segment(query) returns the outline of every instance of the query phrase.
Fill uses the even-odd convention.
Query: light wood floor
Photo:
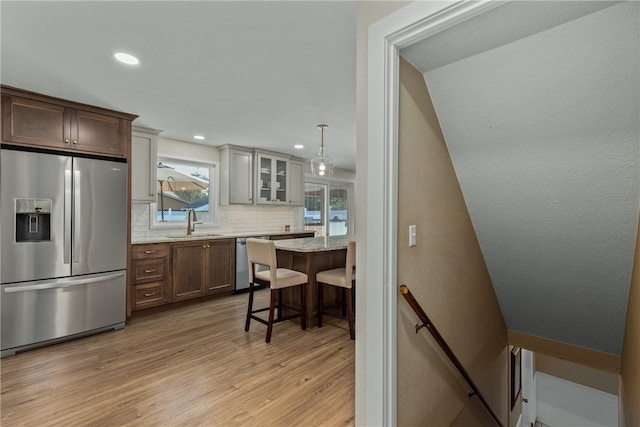
[[[123,330],[98,335],[18,354],[1,360],[1,422],[2,427],[23,426],[279,426],[354,425],[354,341],[350,340],[347,321],[328,317],[324,327],[301,330],[297,322],[287,321],[275,325],[271,344],[265,344],[266,326],[252,321],[250,332],[244,333],[247,293],[178,307],[174,309],[134,317]],[[259,306],[266,305],[268,291],[256,293]]]

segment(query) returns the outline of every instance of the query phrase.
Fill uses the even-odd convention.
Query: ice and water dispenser
[[[52,200],[48,199],[15,199],[15,215],[16,219],[15,226],[15,238],[16,242],[27,242],[50,241],[51,235],[50,225],[51,223],[51,216]]]

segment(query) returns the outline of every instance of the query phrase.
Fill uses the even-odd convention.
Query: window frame
[[[356,203],[355,199],[356,195],[355,180],[346,178],[326,177],[319,177],[305,173],[304,186],[304,193],[306,199],[306,184],[313,184],[327,186],[327,193],[324,198],[328,199],[322,204],[326,206],[327,213],[323,212],[321,214],[321,218],[324,218],[323,223],[329,221],[328,215],[329,213],[329,196],[332,186],[346,187],[349,204],[347,211],[347,235],[356,235],[356,224],[355,220],[356,214]],[[301,210],[303,228],[305,225],[305,220],[304,215],[306,204],[306,200]],[[325,226],[325,232],[323,236],[316,236],[319,237],[329,236],[329,227]]]
[[[178,164],[206,169],[209,169],[209,209],[210,219],[199,224],[198,228],[211,228],[219,226],[219,217],[220,163],[217,161],[205,162],[167,156],[157,156],[153,174],[154,176],[154,182],[157,182],[157,163]],[[156,191],[154,202],[149,204],[150,226],[151,229],[180,229],[186,227],[188,221],[157,221],[157,215],[159,191]]]

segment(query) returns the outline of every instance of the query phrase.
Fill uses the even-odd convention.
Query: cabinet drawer
[[[169,253],[169,243],[158,243],[156,244],[140,244],[132,245],[131,254],[133,260],[139,259],[160,258],[164,257],[168,257]]]
[[[137,309],[154,306],[163,304],[167,302],[167,293],[163,282],[156,282],[152,283],[144,284],[134,286],[134,309]]]
[[[157,281],[162,280],[165,276],[165,270],[166,260],[161,258],[150,259],[134,260],[133,264],[134,266],[134,275],[133,279],[134,283],[149,281]]]

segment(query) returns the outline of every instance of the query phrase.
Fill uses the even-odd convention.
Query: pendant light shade
[[[324,131],[328,126],[325,124],[321,124],[317,126],[321,131],[321,146],[317,156],[311,160],[311,171],[314,176],[331,176],[333,173],[334,162],[325,154],[324,147]]]

